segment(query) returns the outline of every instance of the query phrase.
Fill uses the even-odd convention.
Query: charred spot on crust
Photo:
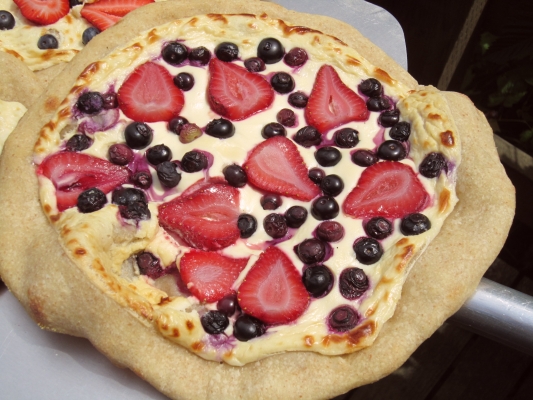
[[[439,196],[439,212],[441,213],[447,210],[449,206],[450,202],[451,195],[450,191],[445,188],[441,191],[441,192]]]
[[[376,78],[389,84],[390,85],[391,85],[395,82],[393,80],[387,72],[379,68],[376,68],[374,72]]]
[[[453,147],[455,143],[453,132],[452,132],[448,130],[444,132],[439,133],[441,134],[440,135],[441,142],[444,146],[449,147]]]

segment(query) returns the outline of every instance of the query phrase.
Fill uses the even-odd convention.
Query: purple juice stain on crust
[[[102,132],[112,128],[117,124],[119,117],[119,113],[118,109],[108,109],[110,110],[105,110],[95,115],[88,117],[81,122],[78,127],[78,132],[86,134],[93,134],[97,132]]]

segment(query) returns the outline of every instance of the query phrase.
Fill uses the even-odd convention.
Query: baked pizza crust
[[[5,249],[0,255],[0,272],[9,287],[36,321],[44,328],[89,338],[93,344],[117,364],[128,367],[166,394],[175,398],[328,398],[383,377],[401,365],[424,339],[430,336],[470,295],[503,244],[514,213],[514,191],[499,162],[492,138],[492,131],[482,115],[464,95],[445,93],[463,146],[462,162],[458,172],[457,193],[460,201],[436,238],[417,262],[406,282],[394,316],[386,323],[379,337],[371,347],[350,355],[331,357],[310,353],[281,354],[238,368],[205,361],[168,341],[142,323],[86,279],[85,275],[70,262],[57,240],[57,235],[42,213],[37,194],[37,182],[32,163],[32,148],[40,129],[48,120],[86,65],[104,56],[114,47],[126,42],[142,31],[177,18],[210,12],[259,14],[263,12],[292,24],[308,26],[340,38],[394,78],[413,88],[416,83],[405,71],[351,27],[329,18],[305,15],[286,10],[274,4],[240,1],[229,2],[215,1],[190,3],[182,1],[156,4],[132,13],[114,28],[97,36],[54,82],[29,116],[16,129],[17,140],[8,142],[8,151],[0,166],[0,220],[11,222],[0,233]],[[137,21],[134,17],[141,12],[144,18]]]

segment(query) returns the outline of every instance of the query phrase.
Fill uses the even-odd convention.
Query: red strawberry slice
[[[85,5],[84,10],[96,11],[102,13],[120,17],[124,16],[133,10],[144,5],[155,2],[152,0],[101,0],[95,3]]]
[[[281,324],[293,321],[303,314],[309,303],[309,295],[302,282],[302,277],[286,254],[276,247],[271,246],[263,253],[252,267],[238,290],[238,302],[244,312],[255,317],[268,324]]]
[[[192,294],[197,297],[200,301],[210,303],[218,301],[226,295],[232,293],[232,287],[241,272],[247,264],[249,258],[235,258],[229,257],[213,252],[206,252],[197,250],[193,250],[181,257],[180,266],[180,272],[182,279]]]
[[[84,18],[91,24],[102,32],[115,24],[121,19],[121,17],[90,9],[87,5],[81,10],[81,14],[83,18]]]
[[[253,149],[243,166],[248,178],[248,182],[259,189],[300,200],[309,201],[320,194],[320,189],[308,178],[308,170],[296,146],[291,140],[281,136],[275,136],[261,143]]]
[[[191,247],[208,251],[218,250],[234,244],[241,235],[237,225],[237,221],[240,214],[239,203],[240,199],[239,190],[228,185],[216,183],[204,186],[187,195],[182,195],[170,201],[159,206],[159,221],[161,226],[168,231],[175,234]]]
[[[212,185],[217,184],[223,184],[227,185],[227,181],[222,177],[210,177],[206,179],[201,179],[191,185],[184,191],[183,190],[182,196],[186,196],[190,195],[199,190]]]
[[[324,65],[319,70],[310,96],[304,113],[307,123],[315,128],[321,133],[325,133],[334,128],[352,121],[362,121],[368,119],[369,113],[364,100],[342,82],[334,68],[328,65]]]
[[[121,109],[127,117],[139,122],[147,122],[168,121],[174,117],[178,116],[184,105],[184,97],[182,92],[174,85],[172,75],[162,66],[152,62],[148,62],[136,68],[134,72],[127,78],[118,91],[118,101]]]
[[[377,163],[364,170],[356,186],[349,194],[343,204],[343,212],[354,218],[369,218],[379,216],[393,218],[400,218],[411,213],[419,212],[425,208],[429,200],[429,195],[413,170],[403,163],[386,161]]]
[[[82,153],[68,152],[59,152],[48,157],[37,167],[37,174],[45,176],[52,181],[56,189],[57,206],[60,212],[76,205],[79,194],[88,189],[96,187],[106,193],[127,182],[130,174],[126,168],[113,164],[106,160],[90,156]]]
[[[274,100],[274,92],[270,84],[260,75],[249,72],[244,68],[229,62],[224,62],[212,57],[209,65],[210,79],[208,85],[208,101],[212,110],[223,117],[236,121],[245,119],[252,115],[264,110],[270,106]]]
[[[34,23],[41,25],[47,25],[55,23],[69,12],[69,0],[14,0],[14,2],[19,8],[23,16]]]

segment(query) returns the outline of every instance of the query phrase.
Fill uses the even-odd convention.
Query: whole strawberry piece
[[[120,17],[124,16],[133,10],[144,5],[155,2],[153,0],[100,0],[95,3],[86,4],[83,9],[86,10],[95,11],[106,14]]]
[[[162,66],[151,62],[148,62],[136,68],[133,72],[124,82],[118,91],[118,100],[120,108],[126,116],[136,121],[143,122],[147,122],[168,121],[174,117],[178,116],[184,105],[184,97],[182,93],[173,83],[173,79],[170,73]]]
[[[342,82],[339,76],[333,67],[328,65],[323,65],[319,70],[310,96],[304,114],[308,125],[315,127],[319,132],[323,134],[334,128],[352,121],[363,121],[368,119],[369,113],[364,100]]]
[[[238,189],[217,181],[204,185],[198,184],[198,190],[192,192],[188,191],[180,196],[159,206],[159,221],[161,226],[168,231],[176,235],[190,247],[207,251],[219,250],[235,243],[240,236],[240,232],[237,223],[240,212],[239,205],[240,197]]]
[[[407,165],[397,162],[386,161],[377,163],[365,169],[361,175],[356,187],[349,193],[342,206],[344,213],[355,218],[371,218],[379,216],[389,218],[400,218],[412,213],[419,212],[425,208],[429,200],[429,195],[413,170]]]
[[[225,256],[215,252],[207,252],[196,250],[192,250],[180,259],[180,273],[183,281],[187,286],[192,294],[202,302],[212,303],[221,299],[232,292],[232,287],[235,281],[248,262],[248,258],[234,258]]]
[[[248,178],[248,182],[258,188],[267,192],[289,197],[300,200],[309,201],[320,194],[320,189],[312,182],[308,176],[308,170],[300,154],[296,145],[288,138],[281,136],[276,136],[262,142],[253,149],[243,166]]]
[[[30,21],[40,25],[47,25],[55,23],[69,12],[69,0],[14,0],[14,2],[19,8],[23,16]]]
[[[83,18],[84,18],[101,32],[107,29],[117,23],[121,18],[121,17],[109,14],[96,10],[91,9],[87,6],[81,9],[81,14]]]
[[[272,246],[261,254],[246,276],[238,291],[238,300],[243,312],[271,325],[288,323],[297,319],[306,310],[309,303],[309,295],[302,282],[302,277],[286,254],[276,247]]]
[[[270,84],[260,75],[249,72],[244,68],[229,62],[223,62],[216,58],[212,58],[209,64],[210,79],[209,79],[207,95],[209,104],[212,110],[218,114],[230,120],[242,120],[267,108],[274,102],[274,92]]]
[[[129,174],[128,170],[124,167],[113,164],[106,160],[75,152],[59,152],[48,157],[37,167],[37,174],[45,176],[52,181],[56,190],[57,206],[60,211],[76,206],[78,197],[83,191],[92,188],[99,188],[103,193],[108,193],[117,187],[128,182]]]

